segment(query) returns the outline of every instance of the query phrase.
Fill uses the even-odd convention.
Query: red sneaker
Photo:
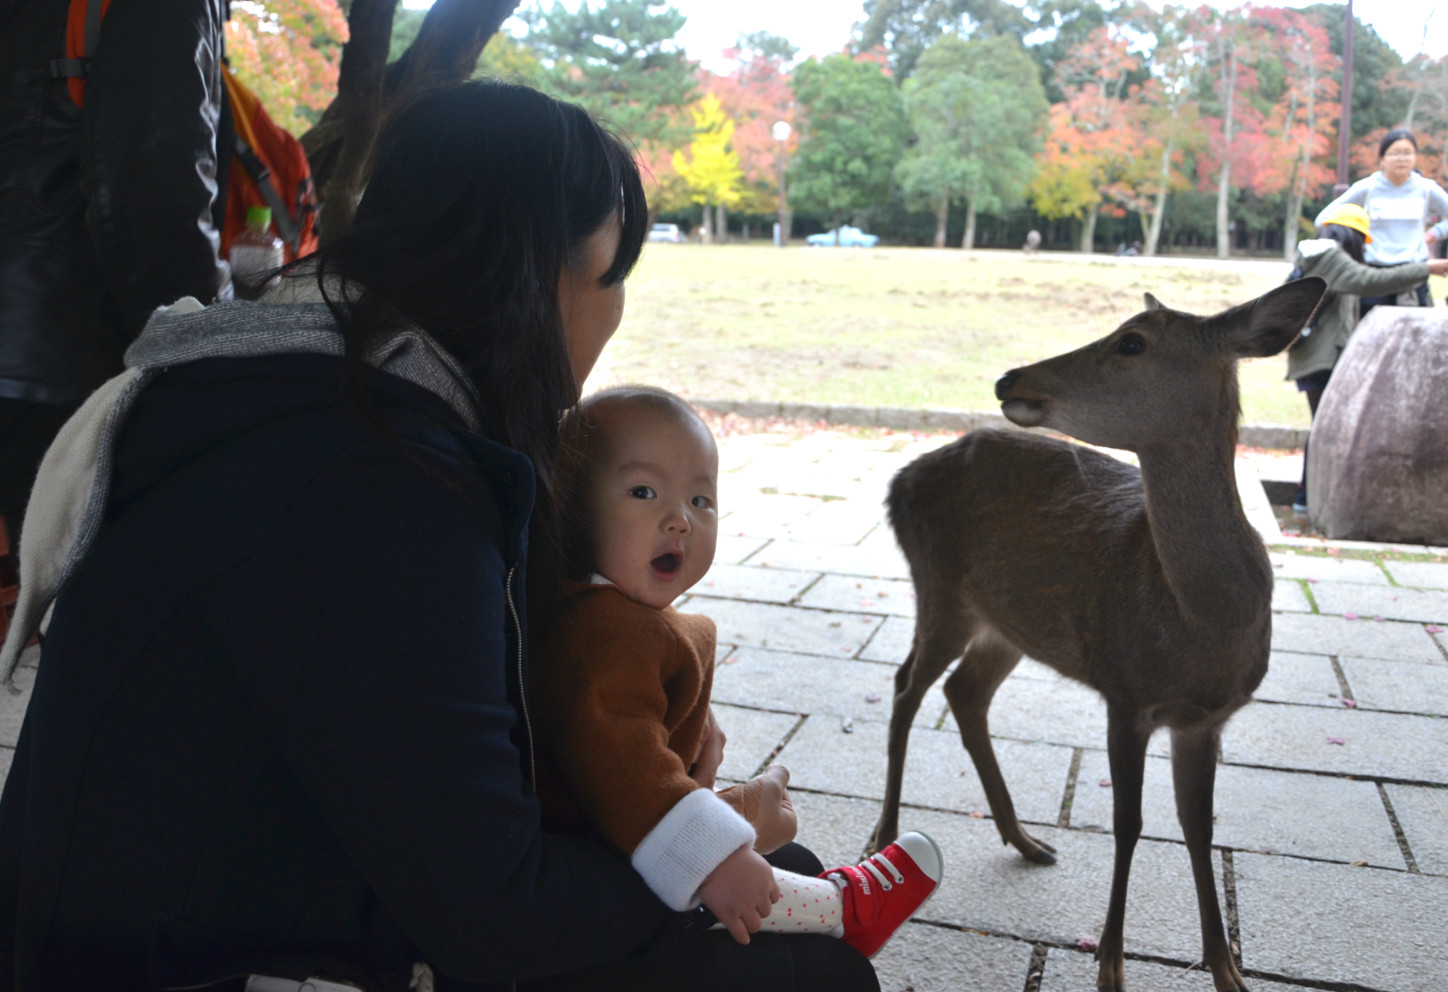
[[[844,905],[841,939],[868,957],[873,957],[911,915],[923,905],[934,892],[943,874],[943,859],[938,845],[928,836],[919,832],[909,832],[858,865],[826,870],[818,876],[833,881],[841,889]]]

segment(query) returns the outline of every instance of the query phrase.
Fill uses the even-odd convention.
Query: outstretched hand
[[[772,868],[761,856],[749,847],[740,847],[713,870],[700,887],[699,894],[701,900],[739,944],[748,944],[750,934],[759,930],[764,919],[781,896]]]
[[[1442,258],[1435,258],[1428,261],[1428,265],[1430,270],[1430,274],[1436,276],[1441,276],[1448,275],[1448,259]]]
[[[794,839],[797,828],[796,816],[787,788],[790,773],[783,765],[772,764],[761,775],[739,785],[721,791],[717,794],[728,803],[756,829],[755,851],[766,855]]]

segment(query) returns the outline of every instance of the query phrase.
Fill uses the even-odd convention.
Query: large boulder
[[[1312,426],[1307,467],[1309,515],[1317,529],[1330,538],[1448,545],[1448,308],[1375,307],[1357,327],[1336,366]]]

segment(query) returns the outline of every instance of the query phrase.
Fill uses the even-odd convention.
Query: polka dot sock
[[[794,874],[776,869],[775,874],[781,893],[781,900],[774,904],[770,914],[763,922],[761,932],[802,933],[823,933],[838,936],[843,930],[843,898],[839,887],[831,880]]]

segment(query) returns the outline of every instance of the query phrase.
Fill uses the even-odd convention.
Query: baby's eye
[[[713,500],[707,496],[699,495],[692,498],[691,503],[695,508],[706,509],[713,506]]]
[[[653,499],[656,495],[654,491],[651,487],[644,485],[633,486],[628,493],[633,497],[639,499]]]

